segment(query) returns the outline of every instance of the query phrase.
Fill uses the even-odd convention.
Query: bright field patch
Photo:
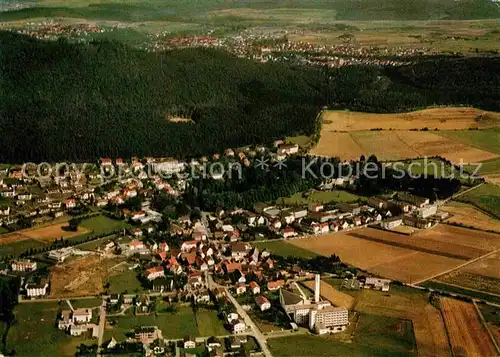
[[[353,297],[338,290],[326,282],[322,280],[320,288],[321,290],[321,296],[332,303],[333,305],[337,306],[346,307],[349,311],[353,308],[355,304],[355,300]],[[310,289],[314,289],[315,285],[315,281],[307,281],[303,283]]]
[[[345,160],[358,159],[362,155],[368,156],[374,154],[381,160],[401,160],[410,158],[440,156],[457,163],[476,163],[481,161],[495,159],[499,155],[494,153],[466,145],[462,143],[440,135],[436,132],[420,131],[354,131],[346,133],[323,131],[317,146],[310,152],[316,155],[338,157]]]
[[[483,230],[487,230],[500,231],[500,220],[495,219],[481,211],[471,205],[459,202],[450,202],[440,209],[447,212],[452,216],[445,222],[465,225],[463,226],[468,226]]]
[[[488,333],[482,324],[475,308],[472,304],[461,301],[448,298],[441,298],[440,303],[449,337],[452,348],[455,356],[495,356],[496,352],[495,348],[489,337]]]
[[[430,130],[437,128],[441,130],[460,130],[472,128],[488,128],[500,125],[500,113],[487,112],[473,108],[450,107],[448,108],[434,108],[418,111],[406,113],[384,114],[377,114],[357,112],[341,111],[326,111],[323,117],[324,121],[323,130],[328,131],[351,131],[376,129],[391,130],[401,130],[422,129],[427,128]],[[476,119],[482,115],[482,119],[476,120]]]
[[[354,140],[349,133],[331,132],[323,129],[318,144],[312,149],[311,153],[315,155],[324,156],[335,156],[347,160],[357,160],[364,152],[362,148]]]
[[[500,218],[500,186],[493,184],[488,183],[466,193],[458,198],[458,200],[464,202],[469,203],[491,214],[496,217]]]
[[[30,238],[47,241],[51,241],[60,238],[68,238],[77,236],[88,233],[90,231],[84,227],[78,227],[78,231],[73,232],[63,229],[68,226],[68,223],[61,223],[39,228],[28,230],[23,231],[22,234]]]

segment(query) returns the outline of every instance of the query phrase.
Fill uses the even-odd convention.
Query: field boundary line
[[[424,156],[426,155],[423,155],[413,147],[405,142],[399,135],[397,129],[395,132],[395,135],[397,138],[402,144],[403,145],[409,148],[412,152],[416,153],[419,157]]]
[[[354,234],[349,234],[349,236],[360,239],[362,239],[400,248],[407,249],[428,254],[430,254],[456,259],[467,261],[469,258],[465,256],[450,253],[442,252],[438,250],[430,249],[422,247],[413,246],[409,244],[396,242],[389,242],[382,239],[369,237],[361,234],[353,233]]]
[[[498,248],[485,254],[481,256],[470,260],[462,264],[435,275],[418,281],[413,283],[413,285],[417,285],[422,283],[426,281],[434,279],[438,277],[449,273],[462,268],[473,263],[483,259],[500,251],[500,248]]]
[[[472,301],[472,302],[475,308],[478,315],[479,315],[480,319],[490,338],[490,339],[495,347],[495,348],[497,352],[499,356],[500,354],[500,347],[497,342],[492,333],[484,317],[477,304],[475,300]]]

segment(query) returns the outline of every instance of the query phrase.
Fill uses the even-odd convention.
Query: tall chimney
[[[320,299],[320,274],[316,274],[315,277],[315,303],[319,303]]]

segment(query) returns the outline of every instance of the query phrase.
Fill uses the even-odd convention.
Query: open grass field
[[[120,220],[115,220],[102,215],[98,215],[87,219],[81,222],[80,226],[93,232],[92,233],[97,235],[106,233],[121,229],[125,229],[130,227],[130,224],[124,221]]]
[[[401,130],[422,129],[427,128],[432,131],[436,128],[440,130],[466,130],[470,128],[488,128],[500,126],[500,113],[488,112],[474,108],[462,107],[447,107],[443,108],[431,108],[407,113],[379,114],[345,111],[326,111],[323,115],[323,130],[328,131],[368,131],[372,129],[393,130]]]
[[[76,299],[70,300],[71,304],[75,309],[80,308],[95,308],[99,307],[102,303],[103,298],[93,298],[89,299]]]
[[[500,220],[494,218],[473,206],[472,205],[460,202],[451,201],[441,208],[441,210],[450,213],[451,217],[445,221],[448,223],[460,224],[471,227],[483,230],[491,230],[500,232]]]
[[[21,304],[17,305],[14,311],[17,322],[10,329],[7,336],[7,351],[14,349],[17,356],[74,356],[77,350],[77,346],[82,343],[89,344],[97,343],[97,340],[87,340],[83,337],[72,337],[54,327],[59,309],[59,302],[43,302],[45,303]],[[64,304],[61,309],[67,309],[66,303]]]
[[[84,257],[75,259],[61,265],[56,265],[51,268],[50,274],[51,288],[50,297],[66,297],[90,295],[98,295],[104,292],[104,286],[107,276],[113,273],[109,271],[121,262],[116,259],[108,259],[93,255]]]
[[[123,264],[115,268],[113,272],[106,277],[105,282],[109,282],[110,286],[107,290],[111,293],[125,293],[123,292],[132,293],[138,291],[142,291],[143,289],[140,283],[137,279],[137,272],[134,270],[130,270],[128,264]]]
[[[333,286],[322,280],[320,288],[321,290],[321,296],[332,303],[333,305],[347,308],[348,310],[352,310],[355,304],[355,299],[351,296],[336,289]],[[310,289],[314,289],[314,281],[307,281],[303,283]]]
[[[457,131],[456,130],[440,132],[440,134],[458,141],[470,146],[475,147],[498,154],[500,154],[500,130],[499,127],[487,130],[479,130]]]
[[[289,205],[305,205],[313,203],[319,203],[323,204],[330,203],[345,203],[356,202],[364,198],[346,191],[341,190],[321,191],[311,190],[305,198],[301,192],[297,193],[292,196],[278,199],[277,202],[278,204]]]
[[[416,356],[415,350],[415,340],[411,322],[395,318],[366,314],[361,314],[354,330],[352,337],[346,341],[342,341],[336,336],[325,336],[303,335],[275,338],[269,339],[268,344],[274,356],[292,357],[301,356],[322,356],[326,357],[333,356],[361,357],[376,356]]]
[[[113,337],[118,341],[122,341],[126,340],[125,333],[132,331],[135,327],[146,326],[157,326],[162,332],[164,338],[169,339],[177,339],[182,338],[187,335],[194,336],[200,336],[197,326],[196,319],[194,313],[190,307],[179,307],[175,313],[166,313],[157,315],[153,314],[147,315],[128,316],[112,317],[118,323],[112,326],[107,323],[105,333],[105,340],[109,339]]]
[[[450,340],[454,355],[459,356],[492,356],[496,355],[496,350],[485,328],[482,324],[474,306],[470,303],[465,302],[448,298],[440,298],[440,304],[441,308]]]
[[[228,332],[224,327],[222,321],[218,318],[216,310],[211,310],[201,309],[196,312],[196,321],[198,329],[199,336],[219,336],[227,334]]]
[[[463,268],[445,275],[440,276],[435,279],[437,281],[455,285],[466,288],[478,290],[489,293],[496,294],[500,296],[500,278],[497,276],[500,276],[500,272],[498,269],[496,272],[496,277],[475,274],[470,272],[470,270],[464,270],[468,268],[467,266]],[[493,274],[493,267],[488,267]]]
[[[277,241],[262,242],[252,243],[256,246],[261,250],[265,249],[273,254],[282,256],[286,257],[288,256],[292,256],[306,258],[311,258],[316,256],[320,254],[309,250],[301,248],[295,245],[293,245],[281,240],[275,240]]]
[[[493,184],[487,183],[473,190],[466,193],[458,198],[459,201],[471,204],[479,208],[500,219],[500,186]]]
[[[46,246],[46,244],[37,240],[31,239],[21,239],[23,240],[12,241],[14,242],[4,244],[0,244],[0,256],[9,256],[13,255],[16,256],[30,249],[38,249]]]

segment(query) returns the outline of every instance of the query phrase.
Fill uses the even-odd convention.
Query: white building
[[[19,261],[14,261],[11,263],[11,267],[13,271],[33,271],[37,269],[37,263],[29,260],[17,260]]]
[[[426,218],[436,214],[437,212],[437,205],[435,204],[418,209],[417,212],[417,216],[420,218]]]
[[[30,297],[35,297],[44,296],[47,294],[48,284],[49,283],[33,284],[30,283],[25,285],[27,296]]]
[[[348,318],[348,310],[343,307],[334,307],[327,301],[320,301],[320,277],[317,273],[315,281],[315,291],[314,302],[305,299],[299,295],[289,291],[280,289],[280,302],[287,314],[299,325],[307,325],[310,330],[318,334],[335,333],[340,332],[345,330],[349,323]]]
[[[383,279],[377,278],[367,277],[365,282],[364,285],[365,288],[372,288],[378,290],[385,291],[389,291],[390,287],[390,284],[391,280],[387,279]]]
[[[83,308],[79,309],[75,309],[73,312],[72,317],[72,321],[75,323],[85,323],[89,322],[92,318],[92,310],[90,309],[86,309]]]

